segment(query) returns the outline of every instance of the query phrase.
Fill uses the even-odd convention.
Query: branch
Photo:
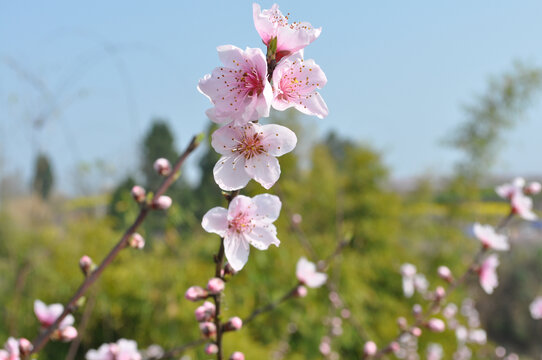
[[[33,342],[33,349],[29,355],[39,352],[46,344],[50,339],[50,337],[65,317],[76,309],[78,300],[85,294],[88,289],[99,277],[108,265],[115,259],[119,252],[127,246],[132,235],[144,221],[151,209],[147,206],[143,205],[137,217],[133,223],[126,231],[119,241],[107,255],[101,263],[84,281],[72,297],[64,307],[64,310],[54,323],[41,333]],[[188,146],[178,159],[171,173],[163,182],[154,195],[152,201],[163,195],[175,180],[178,172],[180,168],[188,156],[196,149],[200,142],[198,137],[193,137]]]

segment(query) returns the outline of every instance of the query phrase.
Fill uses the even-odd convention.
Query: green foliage
[[[41,198],[45,200],[48,199],[54,183],[54,178],[52,168],[48,157],[45,154],[41,153],[36,158],[35,170],[33,184],[33,188],[36,193],[38,193]]]

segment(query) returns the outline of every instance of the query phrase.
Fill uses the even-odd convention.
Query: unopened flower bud
[[[68,326],[60,330],[60,340],[66,342],[72,341],[74,339],[78,336],[78,333],[76,329],[72,326]]]
[[[411,330],[411,334],[416,337],[420,337],[422,333],[422,330],[418,327],[413,327]]]
[[[33,350],[33,346],[31,342],[28,339],[24,338],[20,338],[19,341],[19,350],[22,355],[29,355],[32,350]]]
[[[208,291],[198,286],[193,286],[186,290],[185,297],[186,299],[192,301],[196,301],[204,299],[208,297]]]
[[[453,281],[453,277],[450,269],[446,266],[439,266],[437,271],[440,278],[448,282],[452,282]]]
[[[395,342],[393,342],[389,345],[390,351],[394,353],[399,351],[400,349],[400,345],[399,343],[394,341]]]
[[[308,292],[306,287],[302,285],[299,285],[295,290],[293,295],[296,297],[298,297],[302,298],[306,296]]]
[[[209,338],[215,335],[216,333],[216,325],[212,322],[202,322],[204,323],[200,323],[199,327],[201,332],[204,337]]]
[[[207,288],[211,294],[217,294],[223,291],[225,287],[225,284],[223,280],[219,278],[213,278],[208,281]]]
[[[441,319],[435,318],[430,318],[426,325],[428,329],[434,332],[443,332],[445,329],[445,323]]]
[[[237,317],[233,317],[229,319],[227,323],[224,324],[224,329],[227,331],[236,331],[242,328],[243,322],[241,318]]]
[[[365,343],[364,348],[364,355],[368,356],[372,356],[376,354],[377,350],[377,346],[373,341],[369,341]]]
[[[131,189],[131,194],[133,198],[134,198],[136,202],[141,203],[145,200],[145,197],[146,193],[144,188],[140,186],[136,185]]]
[[[130,238],[129,240],[129,244],[132,248],[141,249],[144,247],[145,243],[145,241],[143,237],[138,233],[133,233]]]
[[[412,309],[413,314],[416,316],[418,316],[422,314],[423,310],[422,306],[419,304],[415,304]]]
[[[243,353],[241,352],[236,351],[230,356],[229,360],[245,360],[245,357]]]
[[[405,330],[407,328],[408,324],[407,319],[404,317],[401,317],[397,318],[397,323],[398,327],[402,330]]]
[[[534,195],[539,193],[542,189],[542,185],[538,182],[531,182],[526,186],[524,190],[525,194],[530,195]]]
[[[445,297],[446,293],[445,289],[441,286],[439,286],[435,289],[435,293],[434,293],[436,300],[441,300]]]
[[[291,220],[294,225],[299,225],[302,221],[302,216],[300,214],[296,213],[294,215],[293,213]]]
[[[204,350],[207,355],[210,355],[217,354],[219,350],[217,345],[214,343],[207,343]]]
[[[214,304],[208,301],[205,301],[204,303],[195,310],[195,315],[196,319],[198,322],[202,322],[209,321],[214,317],[216,309]]]
[[[89,256],[85,255],[80,258],[79,263],[80,268],[84,275],[87,276],[92,272],[94,265],[92,260]]]
[[[161,210],[165,210],[169,208],[172,204],[172,199],[168,196],[162,195],[164,196],[159,196],[158,198],[153,200],[152,207],[155,209]]]
[[[160,175],[164,176],[168,176],[171,172],[171,165],[169,161],[164,158],[160,158],[155,161],[153,166],[156,172]]]

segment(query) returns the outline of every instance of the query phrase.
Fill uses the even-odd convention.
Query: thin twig
[[[108,265],[115,259],[119,252],[127,246],[131,236],[144,221],[151,209],[147,206],[142,206],[138,216],[119,241],[107,255],[98,267],[86,278],[72,297],[64,307],[64,310],[54,323],[45,330],[41,332],[33,342],[33,349],[29,355],[39,352],[45,345],[49,341],[50,337],[57,328],[63,319],[77,308],[77,304],[80,298],[85,294],[88,289],[99,277]],[[197,137],[193,137],[189,145],[178,159],[171,173],[163,182],[153,197],[153,201],[165,193],[165,192],[174,181],[181,166],[189,155],[198,147],[199,141]]]

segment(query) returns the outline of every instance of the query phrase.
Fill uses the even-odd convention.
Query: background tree
[[[33,182],[33,188],[35,192],[39,194],[41,198],[45,200],[49,198],[50,193],[53,187],[54,181],[53,171],[49,160],[46,154],[40,153],[36,158],[34,179]]]

